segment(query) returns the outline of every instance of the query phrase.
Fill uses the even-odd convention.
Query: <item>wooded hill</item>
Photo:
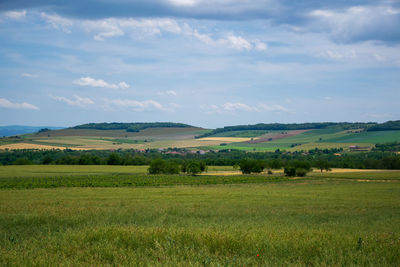
[[[163,122],[141,123],[120,123],[115,122],[111,123],[91,123],[80,125],[71,128],[76,129],[84,129],[107,130],[125,130],[128,132],[138,132],[145,129],[150,128],[193,128],[194,126],[189,125],[181,123]]]
[[[286,131],[291,130],[300,130],[317,129],[336,128],[340,128],[344,130],[357,129],[364,129],[367,131],[373,131],[396,130],[400,130],[400,120],[395,121],[389,121],[381,124],[374,122],[366,122],[368,123],[358,122],[353,123],[347,122],[329,122],[307,123],[294,123],[288,124],[276,123],[266,124],[262,123],[250,125],[226,126],[222,128],[218,128],[211,131],[195,137],[200,138],[206,137],[225,132],[236,131],[259,130],[271,130],[269,131],[278,130]]]

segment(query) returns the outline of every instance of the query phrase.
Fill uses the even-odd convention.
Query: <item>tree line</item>
[[[276,123],[267,124],[261,123],[252,125],[248,125],[226,126],[222,128],[218,128],[211,131],[198,136],[195,138],[201,138],[210,136],[221,133],[233,131],[261,130],[280,130],[284,131],[293,130],[323,129],[328,128],[339,128],[345,130],[354,129],[358,129],[362,128],[368,131],[400,130],[400,120],[396,121],[389,121],[384,123],[368,122],[353,122],[355,123],[347,122],[328,122],[306,123],[292,123],[288,124]]]
[[[304,161],[309,162],[312,167],[317,167],[318,162],[322,160],[328,162],[331,168],[348,168],[371,169],[400,169],[400,155],[395,152],[382,151],[338,153],[336,149],[327,150],[314,149],[306,153],[297,152],[289,153],[279,151],[273,152],[267,152],[247,153],[244,151],[229,151],[211,152],[204,154],[184,154],[186,155],[161,153],[156,150],[148,150],[147,153],[138,152],[134,150],[100,151],[46,150],[48,151],[28,150],[0,151],[0,165],[25,164],[49,164],[72,165],[149,165],[152,160],[159,158],[165,160],[175,160],[180,164],[186,160],[199,160],[204,161],[207,166],[230,166],[239,165],[241,161],[245,159],[260,160],[268,162],[272,164],[283,166],[290,161]]]
[[[193,127],[193,126],[181,123],[165,122],[140,123],[120,123],[114,122],[112,123],[91,123],[80,125],[73,127],[73,129],[85,129],[108,130],[125,130],[128,132],[138,132],[145,129],[150,128],[184,128]]]

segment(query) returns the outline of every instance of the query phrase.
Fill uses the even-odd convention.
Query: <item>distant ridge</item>
[[[195,137],[200,138],[206,137],[225,132],[234,131],[259,130],[284,130],[282,131],[295,130],[321,129],[337,127],[341,128],[345,130],[362,128],[368,131],[400,130],[400,120],[395,121],[389,121],[384,123],[370,122],[330,122],[303,123],[291,123],[287,124],[277,123],[266,124],[262,123],[252,125],[248,125],[226,126],[222,128],[218,128],[211,131],[201,135]]]
[[[150,128],[198,128],[187,124],[180,123],[166,122],[147,122],[125,123],[119,123],[117,122],[107,123],[90,123],[76,126],[71,128],[76,129],[85,129],[108,130],[125,130],[128,132],[138,132],[145,129]]]
[[[6,136],[11,136],[25,134],[37,132],[42,129],[47,128],[51,130],[57,130],[65,128],[66,127],[62,127],[42,126],[31,126],[15,125],[11,125],[9,126],[0,126],[0,137]]]

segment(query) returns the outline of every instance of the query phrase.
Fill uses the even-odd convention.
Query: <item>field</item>
[[[177,148],[212,150],[220,150],[233,149],[257,152],[272,152],[276,150],[297,151],[306,151],[316,148],[322,149],[341,148],[345,151],[349,151],[350,146],[359,146],[369,150],[377,143],[400,141],[400,131],[360,132],[353,130],[344,130],[340,128],[317,129],[289,131],[277,131],[251,130],[224,132],[203,138],[196,139],[195,136],[211,131],[200,128],[148,128],[137,132],[127,132],[123,130],[101,130],[79,129],[68,129],[23,135],[18,138],[4,138],[0,140],[0,149],[61,149],[68,148],[78,150],[105,150],[128,149],[154,149]]]
[[[336,170],[332,173],[313,173],[302,179],[288,179],[280,175],[274,176],[259,175],[241,176],[174,176],[154,177],[144,176],[147,167],[100,166],[36,166],[1,166],[0,171],[0,184],[23,178],[37,185],[46,178],[50,179],[82,181],[88,177],[97,178],[92,181],[99,184],[67,187],[20,189],[14,183],[14,188],[0,189],[0,266],[58,265],[65,266],[133,265],[142,266],[337,266],[398,266],[400,262],[400,171],[350,171]],[[104,188],[101,183],[115,181],[123,177],[136,181],[148,181],[145,185],[124,185],[116,184]],[[232,171],[232,167],[210,167],[210,172],[221,172]]]

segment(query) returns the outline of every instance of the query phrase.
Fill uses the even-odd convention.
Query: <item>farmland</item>
[[[124,129],[109,129],[104,127],[129,126],[122,124],[95,124],[87,126],[79,126],[60,130],[40,132],[14,137],[0,139],[0,149],[62,149],[67,148],[77,150],[101,150],[134,149],[140,150],[149,149],[184,148],[188,149],[219,150],[233,149],[257,152],[272,152],[276,150],[297,151],[305,151],[316,148],[323,149],[339,148],[348,151],[350,146],[358,146],[368,150],[372,149],[377,143],[384,143],[400,141],[400,130],[366,131],[362,128],[358,129],[358,124],[354,124],[355,129],[348,129],[348,124],[334,124],[326,128],[312,129],[314,128],[298,129],[293,125],[294,130],[252,130],[250,125],[241,130],[238,126],[231,127],[238,130],[225,131],[213,133],[214,130],[199,128],[188,125],[184,127],[153,127],[132,131]],[[284,128],[291,125],[280,125]],[[303,127],[311,127],[309,124]]]
[[[400,215],[398,207],[400,200],[400,171],[359,171],[345,172],[338,170],[328,174],[315,172],[302,179],[289,179],[280,175],[220,176],[216,175],[196,176],[148,176],[144,174],[147,167],[99,166],[2,166],[0,177],[1,184],[24,180],[37,185],[25,190],[15,182],[13,188],[0,189],[0,265],[86,265],[203,266],[242,266],[323,265],[398,266],[400,262]],[[48,183],[57,177],[59,181],[69,181],[71,185],[64,185],[47,188],[42,182],[47,178]],[[232,171],[232,167],[210,167],[210,173]],[[78,184],[91,177],[94,184]],[[117,182],[130,180],[134,183],[122,185]]]

